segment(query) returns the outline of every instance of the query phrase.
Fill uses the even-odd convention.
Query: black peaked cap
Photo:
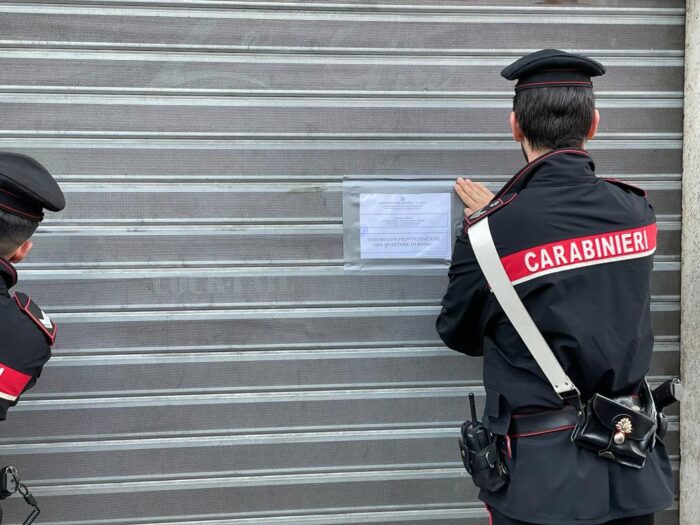
[[[65,198],[62,191],[48,170],[32,157],[16,153],[6,152],[0,152],[0,209],[6,212],[35,221],[41,221],[43,217],[43,210],[46,209],[54,212],[61,211],[65,206]]]
[[[606,68],[598,62],[585,56],[569,53],[555,49],[544,49],[522,57],[502,70],[501,75],[508,80],[519,80],[515,87],[516,90],[545,87],[592,87],[591,77],[600,76],[606,73]]]

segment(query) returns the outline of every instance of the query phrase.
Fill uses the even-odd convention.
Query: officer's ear
[[[511,130],[513,137],[516,142],[521,143],[524,141],[525,137],[516,116],[514,112],[511,111],[509,121]]]
[[[593,120],[590,128],[587,134],[586,138],[590,140],[594,137],[597,131],[600,120],[600,115],[598,110],[596,109],[594,112]]]
[[[20,262],[25,259],[31,250],[33,246],[32,241],[26,239],[8,258],[9,262],[14,263]]]

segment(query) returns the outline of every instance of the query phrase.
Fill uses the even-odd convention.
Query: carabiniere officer
[[[49,360],[56,335],[56,324],[32,300],[28,295],[18,292],[11,295],[9,291],[17,282],[17,272],[14,266],[28,255],[33,245],[31,238],[44,216],[44,208],[55,212],[64,209],[65,201],[63,193],[49,172],[33,158],[20,154],[0,152],[0,334],[0,420],[6,419],[8,409],[17,403],[22,393],[33,386],[40,375],[44,364]]]
[[[647,525],[653,523],[653,514],[672,505],[674,491],[671,465],[662,438],[657,437],[641,469],[626,467],[573,444],[572,437],[576,416],[557,395],[495,299],[479,267],[466,231],[487,216],[497,252],[517,293],[564,370],[579,389],[584,403],[596,393],[611,398],[638,395],[650,366],[653,344],[650,310],[650,283],[656,240],[655,216],[644,191],[621,181],[596,177],[593,158],[583,147],[595,135],[600,117],[594,105],[592,77],[604,74],[605,68],[593,59],[556,50],[544,50],[523,57],[503,70],[502,77],[517,81],[510,122],[513,137],[521,146],[528,163],[482,208],[467,198],[473,214],[465,219],[465,231],[455,244],[448,286],[435,327],[448,347],[471,356],[483,356],[483,377],[486,393],[484,423],[501,441],[510,480],[502,489],[492,492],[482,489],[479,496],[491,512],[493,525],[540,524],[556,525],[609,524]]]

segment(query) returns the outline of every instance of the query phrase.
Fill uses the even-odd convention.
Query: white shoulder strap
[[[504,312],[542,370],[555,391],[563,399],[571,399],[579,396],[579,390],[568,377],[524,306],[520,298],[517,294],[502,264],[494,243],[487,216],[467,230],[473,250],[479,265]]]

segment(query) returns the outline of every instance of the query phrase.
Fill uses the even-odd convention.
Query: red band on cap
[[[557,81],[551,81],[533,82],[521,84],[516,84],[515,89],[517,90],[525,88],[544,87],[552,86],[557,87],[563,87],[562,85],[569,85],[574,87],[578,86],[587,87],[591,87],[593,86],[592,82],[588,81],[572,80],[561,80]]]
[[[41,207],[37,207],[33,202],[29,202],[21,197],[5,189],[0,189],[0,209],[4,210],[9,213],[17,216],[35,221],[39,221],[43,220],[43,211]]]

